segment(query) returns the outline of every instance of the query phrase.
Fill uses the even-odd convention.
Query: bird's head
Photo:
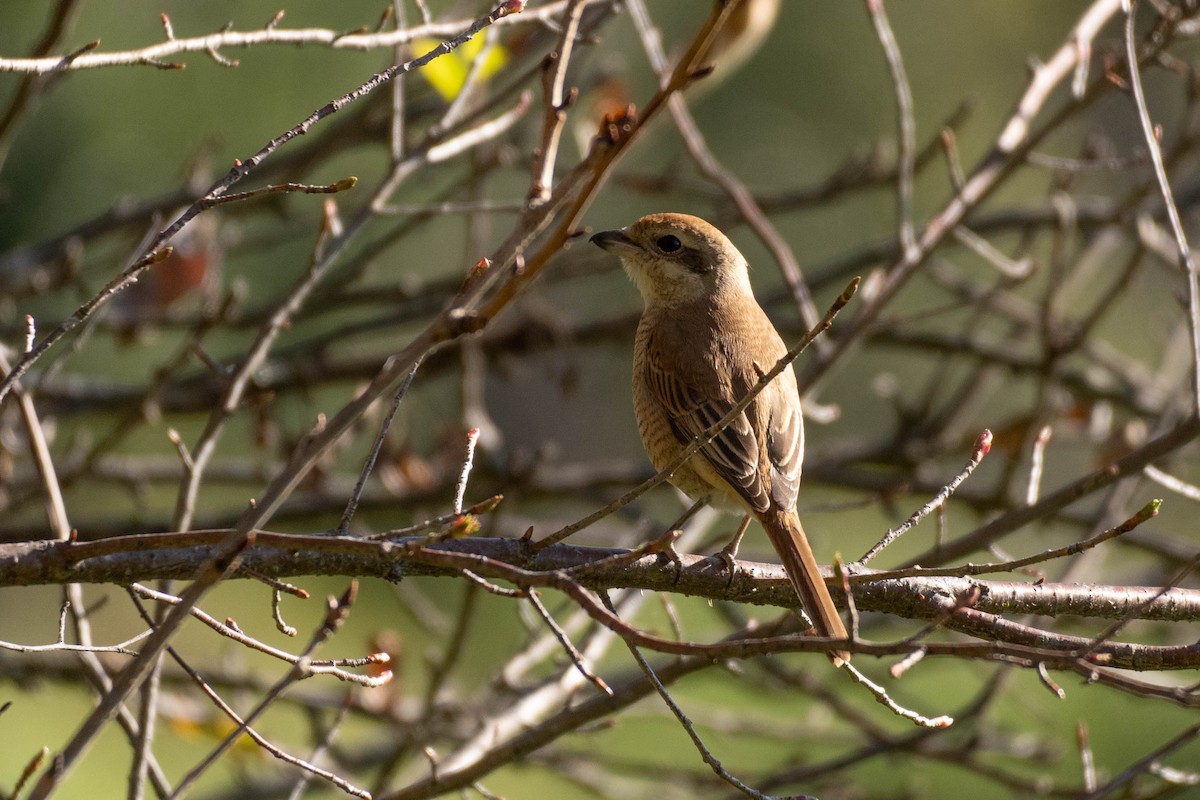
[[[596,233],[589,241],[619,256],[626,270],[649,305],[659,304],[669,306],[686,304],[728,292],[751,294],[746,260],[729,239],[715,227],[700,218],[683,214],[662,213],[645,216],[625,228]]]

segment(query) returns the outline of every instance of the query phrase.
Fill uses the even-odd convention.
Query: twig
[[[1081,800],[1097,800],[1108,797],[1128,784],[1138,776],[1150,770],[1152,766],[1166,756],[1200,736],[1200,725],[1192,725],[1150,753],[1135,762],[1109,781],[1092,792],[1082,797]]]
[[[27,431],[37,470],[47,496],[47,515],[58,540],[69,543],[73,538],[60,483],[45,434],[31,398],[15,380],[13,386]],[[90,624],[84,611],[83,593],[80,583],[69,582],[62,588],[66,600],[60,622],[58,644],[47,647],[77,652],[88,676],[96,690],[102,693],[111,691],[112,682],[95,653],[107,650],[93,645]],[[126,735],[140,752],[140,743],[148,741],[145,730],[122,703],[112,709]],[[138,775],[147,770],[159,795],[166,795],[169,785],[159,765],[150,753],[144,753],[139,758]],[[69,610],[79,645],[65,644],[65,626]],[[113,652],[124,652],[138,659],[136,654],[124,649],[127,645],[149,638],[152,632],[148,631],[117,646]],[[11,371],[5,352],[0,347],[0,370]],[[44,776],[30,794],[36,797]],[[30,768],[36,768],[40,761],[30,762]],[[28,317],[27,324],[32,330],[32,317]],[[51,772],[57,769],[58,763],[52,763]],[[12,649],[24,647],[14,644]]]
[[[1035,437],[1031,453],[1029,482],[1026,494],[1026,504],[1031,506],[1037,503],[1044,467],[1045,451],[1052,434],[1052,427],[1044,424]]]
[[[668,104],[673,120],[690,155],[702,173],[720,187],[734,203],[740,213],[768,249],[778,265],[803,321],[807,327],[818,325],[816,306],[793,251],[766,215],[749,189],[736,175],[719,161],[710,149],[683,96],[675,93],[670,97]],[[661,82],[666,82],[671,74],[658,32],[651,20],[643,0],[629,0],[628,5],[648,57]],[[726,14],[731,14],[737,4],[736,0],[724,4]],[[682,61],[674,67],[677,72],[684,65]],[[824,342],[818,341],[818,349],[824,348]],[[700,55],[707,55],[706,49]]]
[[[946,127],[942,129],[940,140],[950,176],[952,186],[956,192],[961,192],[966,180],[957,144],[957,135],[952,128]]]
[[[333,194],[349,190],[357,184],[358,178],[351,176],[330,184],[319,185],[296,183],[273,184],[242,192],[226,194],[201,201],[201,209],[205,210],[233,202],[239,202],[259,197],[277,194],[295,193],[310,194]]]
[[[248,736],[260,747],[275,758],[301,769],[305,774],[323,778],[349,795],[370,800],[370,793],[345,780],[334,772],[317,767],[315,763],[290,755],[264,737],[234,710],[178,653],[174,647],[167,646],[166,651],[197,686],[239,729],[232,735],[234,741],[243,733]]]
[[[1146,465],[1142,470],[1144,475],[1159,484],[1190,500],[1200,502],[1200,487],[1183,481],[1176,477],[1152,465]]]
[[[175,796],[181,796],[244,732],[248,733],[253,722],[275,702],[285,689],[297,680],[309,674],[311,654],[341,627],[357,594],[357,582],[353,581],[340,598],[330,597],[325,618],[287,674],[277,681],[250,712],[240,719],[229,711],[237,726],[203,759],[181,779],[175,790]],[[329,772],[307,764],[308,771],[330,780],[343,790],[360,797],[369,797],[368,792],[353,786]],[[283,753],[276,748],[270,751],[279,758]],[[289,757],[290,763],[303,763],[300,759]]]
[[[308,591],[299,587],[276,578],[265,575],[244,565],[239,568],[239,573],[250,577],[272,588],[274,591],[288,594],[303,600],[307,599],[311,596]]]
[[[851,664],[845,664],[845,668],[848,676],[857,683],[867,688],[875,698],[877,702],[891,710],[894,714],[910,721],[919,726],[927,728],[948,728],[955,722],[952,717],[944,715],[930,718],[899,705],[890,697],[885,689],[870,680]]]
[[[916,647],[899,661],[889,667],[889,673],[895,679],[899,679],[911,668],[924,659],[928,651],[923,647]]]
[[[1060,700],[1066,700],[1066,692],[1051,678],[1047,669],[1044,663],[1039,663],[1036,668],[1037,675],[1039,679],[1046,688]]]
[[[746,796],[760,800],[778,800],[751,787],[726,770],[721,763],[706,746],[691,721],[675,701],[637,647],[630,640],[625,640],[627,647],[645,676],[683,728],[704,761],[717,776]],[[617,611],[607,593],[602,593],[598,596],[610,615],[617,616]],[[810,795],[792,795],[795,800],[813,800]]]
[[[472,468],[476,444],[479,438],[480,432],[479,428],[472,428],[467,432],[466,441],[466,450],[462,468],[456,485],[453,505],[454,513],[458,514],[462,513],[465,494],[470,473]]]
[[[220,622],[200,609],[194,607],[189,610],[190,615],[221,635],[260,652],[295,666],[300,662],[302,655],[294,655],[270,646],[229,625]],[[391,679],[390,673],[380,676],[360,675],[346,671],[343,666],[360,666],[366,663],[379,663],[375,656],[362,659],[339,659],[335,661],[322,662],[309,660],[305,668],[311,674],[329,674],[342,680],[368,687],[384,685]],[[180,605],[180,598],[135,583],[130,589],[136,596],[175,606]]]
[[[26,645],[0,640],[0,649],[4,649],[24,653],[69,652],[116,653],[124,655],[136,655],[136,651],[131,647],[148,636],[152,632],[147,630],[117,644],[111,645],[82,645],[65,643],[60,632],[59,641],[51,644],[39,645]]]
[[[313,766],[323,756],[332,745],[336,735],[352,707],[353,695],[348,693],[325,732],[305,762],[306,766]],[[311,781],[312,771],[306,770],[296,782],[288,796],[288,800],[300,800],[307,786]]]
[[[48,747],[43,745],[40,749],[26,764],[16,781],[9,797],[14,798],[19,797],[21,792],[28,781],[42,765],[49,755],[50,751]],[[1,710],[7,709],[9,703],[6,702]]]
[[[0,119],[0,169],[4,164],[19,127],[20,120],[32,109],[37,98],[48,86],[47,82],[37,80],[34,74],[27,74],[21,81],[8,103],[8,107]],[[40,39],[31,51],[35,58],[45,56],[60,42],[70,29],[82,4],[79,0],[60,0],[55,5],[47,26]],[[13,795],[19,795],[19,789],[15,789]]]
[[[888,531],[882,539],[873,546],[859,559],[847,565],[848,569],[852,571],[859,569],[895,540],[904,534],[926,516],[944,503],[981,462],[990,450],[992,442],[992,433],[986,429],[978,437],[967,465],[932,499],[915,512],[905,523]]]
[[[1028,557],[985,564],[967,564],[946,568],[909,567],[896,570],[878,571],[870,573],[872,579],[888,579],[921,576],[926,577],[946,576],[951,577],[964,577],[999,572],[1009,572],[1047,561],[1079,554],[1133,530],[1158,514],[1163,500],[1155,499],[1148,503],[1132,516],[1118,525],[1100,532],[1084,540],[1058,548],[1049,549]]]
[[[573,665],[559,671],[556,679],[544,682],[488,717],[478,727],[480,732],[461,745],[442,767],[441,782],[449,788],[466,785],[482,776],[505,760],[510,747],[520,747],[531,739],[539,740],[559,729],[555,722],[586,680]],[[583,656],[589,663],[596,663],[615,641],[616,635],[610,628],[600,625],[581,648]],[[633,615],[648,597],[645,592],[623,591],[616,593],[615,603],[623,616]],[[597,692],[595,696],[607,710],[626,705],[629,694],[614,686],[614,698]],[[715,512],[707,510],[689,525],[688,538],[693,539],[710,523]],[[586,699],[579,704],[585,719],[594,714],[592,702]],[[545,636],[543,641],[547,647],[558,648],[558,641],[551,636]],[[672,665],[663,669],[674,676],[690,670],[678,670]],[[641,686],[641,694],[650,693],[649,683]],[[590,611],[581,609],[580,615],[591,616]]]
[[[142,800],[151,765],[157,724],[161,711],[159,705],[162,668],[161,656],[139,690],[141,701],[138,708],[138,735],[134,745],[133,763],[129,772],[127,800]]]
[[[272,593],[272,617],[277,630],[288,637],[295,637],[298,632],[296,628],[286,623],[282,616],[281,605],[281,592],[275,589]]]
[[[580,578],[597,572],[637,561],[646,556],[662,552],[670,548],[678,539],[681,532],[677,529],[672,529],[653,540],[642,543],[626,552],[582,564],[562,570],[563,574],[575,578]]]
[[[354,488],[347,503],[338,526],[338,532],[344,535],[349,534],[349,527],[358,506],[368,478],[374,467],[388,431],[404,397],[407,393],[422,359],[418,358],[414,363],[395,393],[390,407],[382,422]]]
[[[517,599],[524,596],[522,590],[505,588],[479,575],[468,569],[461,570],[461,576],[473,584],[496,596],[511,599]]]
[[[1187,274],[1188,286],[1188,315],[1192,332],[1194,404],[1193,411],[1200,416],[1200,279],[1175,201],[1163,160],[1160,144],[1149,114],[1139,69],[1134,20],[1135,0],[1120,0],[1125,16],[1125,35],[1126,55],[1131,87],[1144,137],[1155,175],[1164,203],[1166,213],[1175,237],[1179,258]]]
[[[543,69],[543,105],[544,109],[541,142],[534,154],[534,166],[531,171],[532,181],[528,195],[528,202],[534,206],[550,200],[558,151],[567,116],[567,108],[573,103],[577,93],[577,89],[565,90],[565,80],[585,4],[579,0],[569,0],[564,16],[557,47],[549,55]]]
[[[326,117],[368,94],[398,74],[419,68],[435,58],[450,52],[472,37],[479,31],[512,13],[515,8],[510,0],[506,0],[487,15],[481,17],[452,39],[444,41],[428,53],[404,64],[395,65],[376,75],[353,91],[322,107],[298,124],[269,142],[250,158],[237,161],[234,167],[147,245],[145,254],[109,283],[96,295],[50,333],[31,351],[21,358],[0,383],[0,401],[11,389],[13,384],[46,352],[68,333],[88,318],[114,295],[137,281],[139,274],[168,256],[171,250],[162,246],[203,210],[205,204],[225,194],[230,187],[252,172],[266,159],[287,142],[308,132],[310,128]],[[0,70],[5,66],[0,60]]]
[[[574,645],[543,604],[537,591],[530,588],[526,593],[527,598],[561,645],[571,662],[582,675],[602,692],[613,697],[613,691],[610,686],[591,669],[587,664],[584,657]]]
[[[259,29],[246,31],[226,30],[190,38],[170,38],[159,44],[133,50],[107,53],[100,52],[80,54],[73,57],[54,56],[38,58],[0,58],[0,72],[18,72],[36,74],[114,66],[162,65],[165,58],[188,53],[207,53],[211,49],[265,45],[324,45],[335,49],[362,50],[389,48],[426,38],[443,39],[457,34],[472,23],[469,19],[461,19],[442,22],[427,21],[415,27],[370,33],[365,31],[349,33],[323,28],[286,29],[270,24]],[[567,0],[558,0],[526,10],[518,16],[506,16],[495,20],[501,25],[540,25],[560,17]]]
[[[1139,472],[1147,465],[1196,438],[1200,433],[1200,418],[1192,417],[1166,433],[1110,464],[1084,476],[1043,497],[1034,506],[1021,506],[1001,515],[972,532],[939,547],[916,556],[909,564],[939,564],[963,557],[976,550],[986,547],[1006,534],[1034,520],[1048,516],[1077,500],[1114,482],[1120,478]]]
[[[468,508],[463,512],[453,512],[434,517],[404,528],[387,531],[367,537],[372,540],[395,539],[410,537],[435,528],[439,528],[448,524],[460,524],[464,517],[478,516],[493,511],[503,499],[503,495],[495,495]]]
[[[915,124],[912,93],[906,74],[902,56],[884,6],[884,0],[867,0],[866,4],[888,64],[892,79],[896,101],[899,147],[898,178],[897,182],[899,239],[906,258],[915,254],[917,247],[913,207],[914,156],[915,146]]]
[[[1002,177],[1019,162],[1020,157],[1052,128],[1033,131],[1032,123],[1054,89],[1074,71],[1082,55],[1081,42],[1090,42],[1120,7],[1121,0],[1096,0],[1082,14],[1067,39],[1049,60],[1037,67],[1026,90],[989,151],[950,201],[930,221],[919,236],[917,249],[910,255],[903,254],[888,269],[881,285],[850,323],[850,327],[828,352],[820,354],[799,377],[801,385],[810,385],[821,377],[869,331],[880,314],[936,248],[999,184]]]
[[[841,561],[840,554],[835,557],[833,564],[833,574],[838,581],[846,604],[846,615],[849,622],[849,640],[854,641],[859,638],[859,613],[855,602],[850,580],[850,575]]]
[[[1095,792],[1097,781],[1095,767],[1094,756],[1090,745],[1088,728],[1085,721],[1079,719],[1076,729],[1076,740],[1079,748],[1083,779],[1083,788],[1085,792]]]
[[[1034,267],[1034,262],[1028,258],[1015,261],[1002,253],[987,239],[979,235],[963,224],[959,224],[952,230],[952,235],[955,240],[975,253],[991,265],[1006,278],[1016,281],[1026,279],[1032,274]]]

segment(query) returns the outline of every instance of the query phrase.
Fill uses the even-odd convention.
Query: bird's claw
[[[731,542],[712,556],[720,560],[724,563],[728,574],[727,588],[732,588],[734,582],[741,571],[736,558],[738,549],[737,542]]]
[[[742,521],[733,537],[714,557],[720,559],[726,566],[729,575],[726,588],[731,588],[738,575],[741,571],[736,559],[741,542],[751,518],[747,515]]]
[[[672,581],[672,586],[677,586],[682,578],[683,566],[682,558],[675,548],[673,544],[669,544],[659,552],[659,557],[670,561],[674,566],[674,577]]]

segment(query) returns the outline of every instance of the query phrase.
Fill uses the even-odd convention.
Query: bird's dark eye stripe
[[[673,235],[666,235],[659,238],[656,243],[657,247],[664,252],[677,252],[682,246],[680,239]]]
[[[672,255],[674,259],[685,266],[693,273],[702,274],[710,271],[714,268],[714,264],[706,258],[702,252],[693,248],[681,247],[680,251]]]

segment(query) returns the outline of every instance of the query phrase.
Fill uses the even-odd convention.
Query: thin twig
[[[1133,515],[1121,523],[1085,539],[1062,547],[1049,549],[1027,557],[983,564],[967,564],[944,568],[908,567],[894,570],[870,572],[871,579],[889,579],[911,577],[964,577],[999,572],[1010,572],[1050,560],[1072,556],[1089,550],[1105,542],[1129,532],[1158,515],[1163,500],[1156,499],[1149,502]]]
[[[86,52],[73,56],[53,56],[37,58],[0,58],[0,72],[16,72],[38,74],[116,66],[163,65],[165,58],[188,53],[207,53],[213,49],[267,45],[324,45],[334,49],[363,50],[389,48],[427,38],[443,39],[457,34],[472,23],[467,18],[440,22],[428,21],[413,27],[370,33],[366,28],[352,33],[325,28],[288,29],[269,24],[256,30],[240,31],[229,29],[190,38],[167,37],[163,43],[133,50],[114,52]],[[495,20],[500,25],[542,25],[561,17],[567,0],[557,0],[525,10],[521,15],[507,16]]]
[[[278,194],[294,193],[311,194],[333,194],[349,190],[357,184],[358,178],[351,176],[330,184],[319,185],[298,183],[273,184],[246,191],[221,195],[201,202],[201,208],[205,210],[233,202],[239,202],[260,197]]]
[[[180,796],[241,737],[242,733],[248,733],[253,722],[267,710],[292,683],[309,674],[311,654],[340,629],[357,594],[357,582],[353,581],[340,598],[330,597],[325,618],[289,671],[273,685],[251,711],[243,717],[230,716],[236,720],[236,727],[203,759],[181,779],[175,790],[175,796]],[[308,771],[330,780],[343,790],[360,797],[370,797],[366,791],[353,786],[329,772],[307,764]],[[300,759],[291,756],[290,763],[302,763]],[[272,754],[279,758],[282,752],[273,748]]]
[[[1142,470],[1144,475],[1159,484],[1190,500],[1200,502],[1200,487],[1182,480],[1152,465],[1147,465]]]
[[[919,726],[927,728],[948,728],[955,722],[951,716],[943,715],[931,718],[920,714],[910,709],[905,708],[894,701],[883,687],[873,682],[864,675],[857,668],[850,664],[845,664],[845,668],[848,676],[857,683],[867,688],[875,698],[877,702],[891,710],[894,714],[910,721]]]
[[[583,655],[574,645],[543,604],[537,591],[530,588],[526,593],[527,598],[561,645],[576,669],[590,682],[607,695],[612,696],[614,690],[588,666]]]
[[[73,652],[106,653],[115,653],[125,655],[136,655],[136,651],[131,647],[150,635],[151,631],[147,630],[119,643],[112,645],[84,645],[67,643],[61,637],[56,643],[41,645],[28,645],[0,640],[0,649],[24,653]]]
[[[971,474],[990,450],[992,442],[992,433],[986,429],[979,436],[973,449],[971,457],[965,467],[933,498],[919,509],[901,525],[888,531],[882,539],[874,545],[859,559],[846,566],[851,571],[862,568],[869,561],[890,544],[913,527],[922,519],[944,504],[953,493]]]
[[[534,154],[535,165],[531,171],[532,180],[527,201],[534,206],[550,200],[557,157],[563,129],[567,118],[567,109],[574,100],[577,93],[575,89],[567,91],[565,87],[566,73],[578,33],[581,16],[586,5],[580,0],[569,0],[561,27],[561,32],[556,49],[551,52],[543,69],[543,103],[544,109],[541,142]]]
[[[1125,14],[1125,35],[1126,55],[1131,87],[1143,133],[1165,208],[1176,242],[1180,261],[1186,273],[1188,282],[1188,316],[1192,333],[1194,412],[1200,416],[1200,279],[1168,178],[1155,128],[1150,118],[1140,74],[1134,20],[1135,0],[1120,0]]]
[[[1084,496],[1110,485],[1121,478],[1139,472],[1147,465],[1200,436],[1200,418],[1191,418],[1119,459],[1074,481],[1043,497],[1033,506],[1020,506],[999,516],[972,532],[932,550],[922,553],[910,560],[910,564],[941,564],[963,557],[976,550],[985,548],[1006,534],[1034,520],[1045,518]]]
[[[324,755],[333,744],[335,737],[353,705],[353,695],[348,693],[325,732],[304,763],[307,767],[315,765]],[[300,800],[314,773],[310,770],[306,769],[294,786],[288,796],[288,800]]]
[[[675,701],[645,658],[632,642],[625,640],[626,645],[643,673],[653,686],[665,704],[681,725],[706,764],[711,768],[716,775],[746,796],[760,800],[779,800],[763,793],[745,783],[726,770],[721,763],[706,746],[691,721]],[[617,611],[607,593],[601,593],[599,597],[607,611],[617,617]],[[790,796],[796,800],[814,800],[811,796],[803,794]]]
[[[1142,774],[1149,771],[1154,763],[1158,763],[1161,759],[1200,736],[1200,723],[1184,730],[1159,747],[1135,762],[1102,786],[1098,787],[1095,791],[1081,797],[1081,800],[1098,800],[1112,795]]]
[[[453,505],[454,513],[461,514],[470,473],[473,465],[475,449],[480,433],[479,428],[472,428],[466,434],[466,450],[462,468],[455,489]]]
[[[302,656],[289,653],[270,646],[246,634],[237,628],[220,622],[199,608],[192,607],[189,614],[221,635],[248,647],[294,666],[300,662]],[[346,671],[344,666],[360,666],[366,663],[379,663],[374,657],[355,659],[341,659],[325,662],[310,660],[306,668],[310,674],[329,674],[342,680],[369,687],[386,684],[391,678],[390,674],[383,676],[360,675]],[[134,583],[129,590],[139,597],[177,606],[181,602],[179,597],[145,587]]]
[[[219,694],[178,652],[174,647],[168,646],[165,651],[189,677],[209,700],[239,728],[225,741],[235,741],[243,733],[250,738],[260,747],[277,759],[297,767],[306,773],[325,779],[343,791],[353,796],[370,800],[371,794],[355,786],[335,773],[319,768],[315,764],[291,755],[269,741],[250,725],[248,719],[243,719]],[[150,617],[139,604],[139,611],[149,623]],[[176,797],[181,791],[177,789],[171,796]]]
[[[487,15],[480,17],[454,38],[444,41],[429,52],[404,64],[395,65],[374,76],[356,89],[325,105],[295,126],[269,142],[250,158],[237,161],[234,167],[168,226],[159,232],[145,248],[145,253],[66,320],[44,337],[34,349],[22,357],[0,382],[0,401],[10,391],[14,383],[46,352],[71,331],[90,317],[114,295],[136,282],[142,272],[166,258],[171,250],[163,246],[197,215],[203,211],[205,204],[225,194],[230,187],[252,172],[278,149],[291,140],[306,133],[318,122],[368,94],[400,73],[414,70],[455,49],[485,28],[512,13],[516,8],[510,0],[506,0]]]
[[[702,173],[720,187],[734,203],[740,213],[771,253],[781,272],[805,325],[812,328],[817,324],[817,310],[811,293],[792,249],[767,216],[750,190],[733,171],[724,166],[710,149],[682,94],[673,94],[667,103],[673,120],[690,155]],[[652,22],[643,0],[628,0],[628,6],[648,57],[661,82],[666,82],[672,73],[661,44],[661,37]],[[736,1],[723,3],[727,13],[732,13]],[[817,341],[818,350],[824,348],[824,341]],[[752,0],[740,0],[746,4]]]
[[[899,149],[897,186],[898,204],[897,212],[900,243],[906,256],[914,255],[917,249],[913,205],[913,194],[915,147],[915,123],[912,93],[905,70],[902,56],[884,6],[884,0],[867,0],[866,4],[888,64],[892,79],[897,108],[897,118]]]
[[[275,589],[272,593],[272,617],[277,630],[288,637],[295,637],[298,632],[296,628],[286,623],[282,616],[281,603],[281,592]]]
[[[389,409],[383,420],[346,506],[339,523],[338,530],[342,535],[348,534],[350,524],[356,511],[369,476],[373,470],[389,429],[402,401],[409,389],[421,362],[418,358],[396,391]]]
[[[1039,496],[1045,460],[1045,451],[1052,434],[1052,426],[1044,425],[1039,431],[1034,440],[1031,452],[1029,481],[1026,496],[1026,505],[1036,505]]]

